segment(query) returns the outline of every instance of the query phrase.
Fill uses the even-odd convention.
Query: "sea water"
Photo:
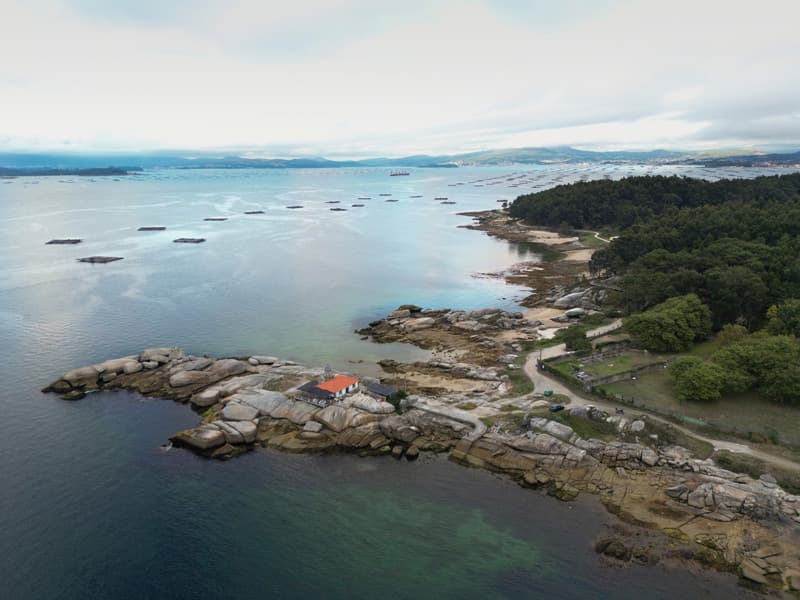
[[[116,178],[17,178],[0,184],[0,598],[360,598],[381,595],[393,598],[611,598],[726,597],[741,593],[732,577],[700,572],[607,566],[590,548],[608,516],[591,497],[567,505],[486,474],[429,458],[413,463],[348,456],[295,456],[260,450],[225,463],[203,460],[183,450],[164,451],[159,447],[173,431],[196,424],[197,416],[186,406],[126,393],[98,393],[74,404],[37,391],[69,368],[164,345],[220,356],[263,353],[362,373],[384,356],[408,361],[426,354],[410,346],[371,344],[352,331],[404,302],[439,308],[513,307],[527,292],[479,274],[499,272],[514,262],[538,258],[522,248],[458,226],[470,223],[457,212],[493,208],[523,192],[581,179],[649,172],[694,172],[676,167],[612,166],[415,169],[407,177],[390,177],[386,169],[286,170],[163,170]],[[123,260],[103,265],[81,264],[75,259],[92,255],[121,256]],[[76,246],[47,246],[46,240],[71,237],[85,240]],[[512,188],[506,178],[525,171],[530,184]],[[173,244],[177,237],[204,237],[203,245]],[[166,226],[166,232],[138,232],[140,226]],[[696,172],[711,178],[735,173]],[[458,203],[444,206],[436,196]]]

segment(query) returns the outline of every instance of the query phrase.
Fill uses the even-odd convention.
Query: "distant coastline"
[[[128,175],[132,172],[142,171],[143,169],[136,167],[76,168],[70,169],[48,168],[12,168],[0,167],[0,177],[38,176],[42,177],[51,176],[113,176]]]
[[[525,148],[490,150],[442,155],[421,154],[394,158],[380,157],[357,159],[331,159],[320,157],[272,158],[206,151],[184,151],[178,150],[131,153],[81,154],[18,152],[0,152],[0,175],[15,175],[11,171],[23,171],[19,175],[118,175],[126,173],[105,171],[113,169],[130,172],[147,169],[305,169],[366,168],[388,168],[449,169],[467,166],[555,165],[576,164],[624,164],[685,165],[710,167],[800,167],[800,152],[770,153],[749,151],[683,152],[660,150],[638,151],[592,151],[563,146],[557,147]],[[100,167],[110,162],[123,166],[113,167]]]

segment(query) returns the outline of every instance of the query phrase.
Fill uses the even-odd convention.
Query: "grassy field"
[[[534,387],[532,382],[525,372],[523,368],[518,368],[516,369],[506,369],[504,374],[508,375],[512,387],[511,394],[513,396],[523,396],[534,391]]]
[[[571,360],[557,363],[548,363],[552,370],[568,378],[573,379],[577,381],[574,374],[580,363],[578,360]]]
[[[597,377],[604,377],[627,372],[640,367],[649,365],[658,362],[662,360],[652,355],[636,354],[622,355],[591,365],[585,367],[584,370],[591,375]]]
[[[587,247],[592,248],[602,248],[608,245],[608,243],[598,239],[594,235],[594,233],[582,231],[578,233],[580,243]]]
[[[721,347],[721,343],[715,339],[697,344],[690,349],[686,354],[692,355],[701,358],[706,359],[708,358]],[[677,355],[673,355],[676,357],[682,354]]]
[[[681,402],[674,397],[671,377],[666,369],[643,374],[636,380],[629,380],[601,386],[610,396],[620,394],[627,398],[634,397],[636,405],[672,414],[707,423],[723,431],[731,429],[744,435],[752,432],[764,437],[800,447],[800,429],[797,425],[800,420],[800,410],[775,403],[752,393],[732,395],[711,403],[691,402]]]

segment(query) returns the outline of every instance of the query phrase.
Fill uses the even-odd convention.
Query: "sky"
[[[0,151],[239,150],[255,155],[352,157],[464,152],[492,148],[568,145],[589,149],[800,149],[800,45],[800,0],[415,0],[0,0]]]

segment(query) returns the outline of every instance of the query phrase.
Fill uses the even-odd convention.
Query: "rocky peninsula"
[[[358,392],[338,403],[322,408],[303,400],[296,390],[303,381],[321,376],[323,371],[265,356],[220,359],[187,355],[178,348],[157,348],[69,371],[43,389],[76,401],[92,391],[124,389],[190,404],[200,414],[198,426],[171,435],[171,442],[212,458],[228,458],[260,446],[295,452],[350,451],[365,455],[391,455],[413,459],[426,452],[447,453],[450,459],[465,465],[489,469],[515,479],[523,486],[540,488],[565,501],[584,493],[597,494],[609,510],[627,521],[662,531],[664,544],[640,546],[623,535],[596,542],[598,551],[623,561],[657,562],[662,556],[693,558],[716,568],[734,570],[755,585],[787,590],[800,588],[800,498],[783,491],[769,475],[756,479],[717,467],[711,461],[694,457],[689,449],[671,443],[667,432],[644,419],[635,421],[606,439],[586,438],[571,427],[547,417],[546,402],[530,409],[524,419],[497,420],[489,429],[483,420],[434,396],[411,395],[399,409]],[[615,417],[601,411],[575,407],[573,415],[589,424],[614,422]]]
[[[324,370],[269,356],[222,358],[188,355],[178,348],[151,348],[136,354],[68,371],[44,389],[75,401],[94,391],[122,389],[189,404],[198,414],[198,425],[171,435],[170,442],[209,458],[228,459],[247,451],[265,447],[291,452],[353,452],[363,456],[386,455],[413,460],[426,453],[442,454],[462,465],[487,469],[568,502],[582,493],[595,494],[621,522],[614,535],[596,541],[596,551],[617,561],[652,564],[664,559],[690,559],[714,568],[738,573],[746,585],[763,590],[799,591],[800,587],[800,497],[784,490],[769,473],[756,478],[720,467],[696,448],[680,429],[646,414],[625,417],[599,405],[573,404],[558,413],[550,410],[567,399],[533,390],[525,359],[536,341],[551,338],[561,327],[596,310],[616,281],[595,282],[586,277],[591,251],[577,239],[531,229],[496,211],[468,214],[476,220],[470,227],[513,241],[547,245],[561,255],[560,261],[523,263],[495,276],[530,287],[529,311],[432,309],[406,304],[356,332],[376,343],[405,342],[432,351],[430,360],[407,364],[384,359],[379,382],[403,389],[409,395],[397,406],[356,391],[335,403],[319,407],[297,389],[310,380],[324,379]],[[619,325],[612,321],[595,330],[606,334]],[[642,537],[642,526],[652,533]]]

